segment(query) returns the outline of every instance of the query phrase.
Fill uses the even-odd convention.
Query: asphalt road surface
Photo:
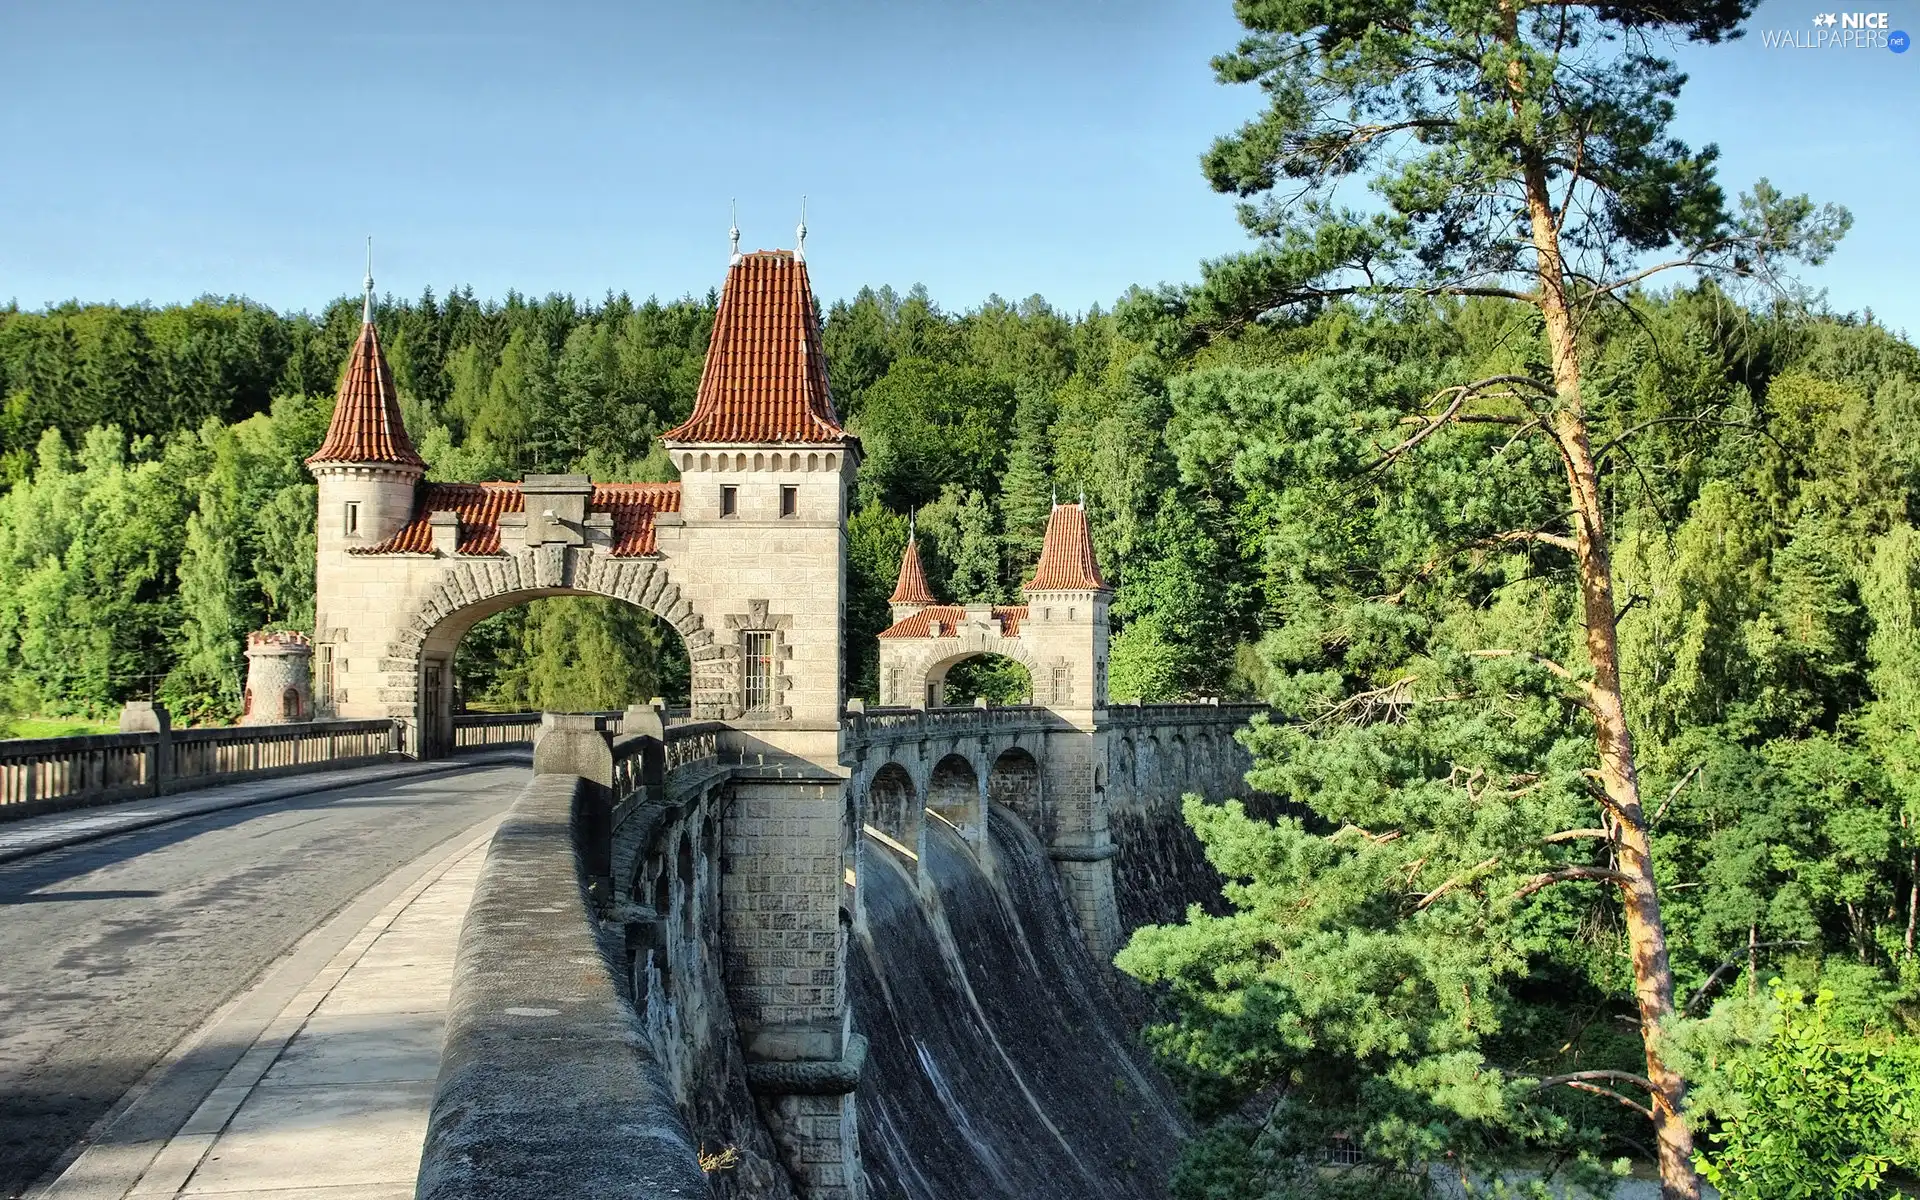
[[[509,806],[529,775],[523,766],[499,766],[412,779],[402,779],[213,813],[0,865],[0,1196],[17,1197],[179,1041],[334,911],[408,862]]]

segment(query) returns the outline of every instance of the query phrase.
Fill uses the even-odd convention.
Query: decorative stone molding
[[[630,603],[666,620],[679,633],[691,660],[694,715],[703,718],[723,718],[719,699],[734,692],[734,666],[658,559],[617,559],[587,547],[550,543],[509,555],[459,559],[448,566],[435,586],[430,587],[410,622],[386,649],[387,692],[393,697],[394,716],[412,716],[416,677],[427,641],[441,624],[467,609],[521,592],[548,592],[599,595]]]

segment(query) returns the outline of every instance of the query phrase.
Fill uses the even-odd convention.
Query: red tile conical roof
[[[686,443],[831,443],[848,441],[831,400],[817,314],[804,263],[790,251],[774,250],[743,255],[730,267],[721,296],[694,410],[687,421],[662,435],[664,441]]]
[[[1110,590],[1101,573],[1094,555],[1086,513],[1083,504],[1055,504],[1051,512],[1035,577],[1025,585],[1025,591],[1060,590]]]
[[[351,353],[325,440],[317,451],[305,461],[311,464],[332,462],[398,464],[425,470],[426,464],[418,454],[403,426],[394,379],[382,352],[373,322],[367,319]]]
[[[917,540],[910,538],[904,553],[895,590],[888,600],[890,605],[906,605],[910,604],[929,605],[935,603],[917,551]]]

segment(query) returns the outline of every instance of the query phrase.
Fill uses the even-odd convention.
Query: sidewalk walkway
[[[44,1195],[43,1200],[220,1196],[234,1200],[411,1200],[433,1095],[457,941],[496,822],[487,822],[484,831],[460,845],[388,903],[287,1003],[129,1188],[104,1183],[83,1154]]]
[[[203,788],[151,800],[136,800],[0,822],[0,863],[214,811],[247,806],[392,779],[404,779],[500,763],[527,760],[528,751],[505,749],[425,762],[403,761],[304,773]]]

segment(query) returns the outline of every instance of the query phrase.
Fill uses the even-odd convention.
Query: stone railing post
[[[131,701],[124,704],[119,720],[119,731],[123,733],[153,733],[157,735],[150,759],[148,777],[145,781],[152,796],[162,795],[167,781],[175,774],[169,714],[163,705],[153,701]]]
[[[612,820],[614,761],[611,736],[606,718],[590,714],[544,713],[533,751],[534,775],[555,774],[576,776],[588,782],[576,819],[580,822],[577,840],[590,893],[598,904],[611,900]]]

